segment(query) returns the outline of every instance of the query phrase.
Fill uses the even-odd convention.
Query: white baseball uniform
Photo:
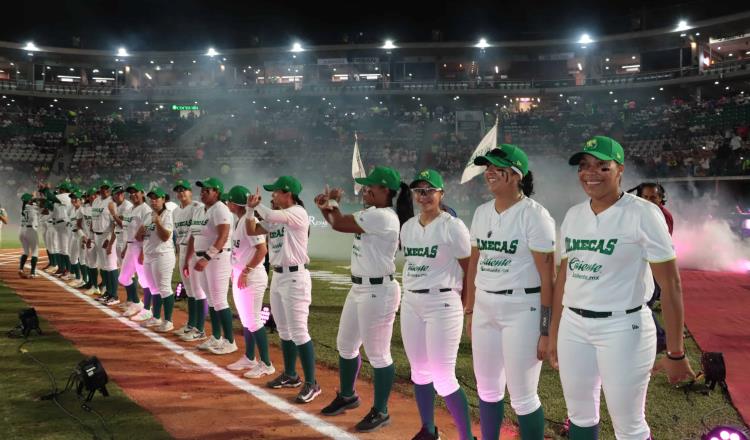
[[[118,260],[118,266],[122,267],[123,261],[121,256],[126,244],[128,240],[125,236],[122,235],[124,230],[124,220],[123,222],[123,227],[120,227],[115,221],[114,228],[115,234],[117,239],[116,244],[116,252]],[[130,200],[124,199],[122,203],[116,206],[116,213],[120,218],[124,218],[127,214],[133,207],[133,204]]]
[[[478,250],[479,256],[475,281],[476,291],[472,327],[472,343],[473,363],[479,397],[482,401],[492,403],[502,401],[507,383],[513,409],[520,416],[531,414],[542,406],[537,391],[542,362],[537,359],[537,344],[540,336],[541,292],[541,279],[531,252],[553,253],[555,248],[555,222],[546,209],[534,200],[525,197],[504,211],[497,213],[494,199],[481,205],[475,211],[470,231],[472,246]]]
[[[91,247],[86,247],[83,253],[86,266],[93,269],[97,267],[96,259],[95,238],[92,228],[92,207],[90,203],[86,203],[81,208],[81,214],[83,218],[83,231],[86,238],[92,241]]]
[[[4,224],[1,220],[0,223],[0,246],[2,242],[2,231]],[[0,207],[0,216],[7,216],[7,212],[5,209],[5,208]]]
[[[108,271],[117,270],[116,242],[112,244],[110,254],[104,247],[104,243],[110,239],[114,226],[114,221],[109,210],[109,205],[113,203],[111,197],[102,200],[101,196],[97,196],[97,198],[93,201],[91,210],[92,216],[92,230],[94,234],[94,246],[96,250],[96,267],[101,270]]]
[[[200,287],[196,279],[197,275],[196,271],[192,270],[187,278],[181,269],[185,264],[185,259],[187,252],[187,246],[190,238],[191,224],[193,217],[197,217],[198,220],[203,220],[205,209],[203,203],[194,201],[184,207],[177,207],[173,212],[174,225],[175,229],[174,232],[176,240],[179,260],[178,265],[182,282],[188,297],[201,299],[205,299],[205,294]],[[191,269],[195,264],[195,254],[190,263]],[[197,296],[196,289],[201,293]]]
[[[77,220],[81,215],[81,207],[76,208],[71,205],[69,213],[69,220],[67,223],[69,239],[67,245],[67,255],[69,255],[71,265],[79,264],[80,256],[82,254],[81,249],[81,239],[83,232],[78,230]]]
[[[364,344],[365,352],[373,368],[385,368],[393,363],[390,347],[395,317],[400,301],[400,286],[393,278],[400,226],[398,216],[391,207],[383,208],[370,207],[364,210],[353,213],[353,219],[365,233],[355,234],[351,254],[351,272],[355,280],[347,296],[341,314],[337,338],[337,348],[341,357],[345,359],[353,359],[359,356],[360,347]]]
[[[215,242],[218,236],[218,226],[225,224],[230,226],[229,236],[218,254],[210,260],[202,272],[195,271],[191,266],[191,272],[198,272],[197,279],[207,296],[209,306],[217,312],[229,308],[227,297],[231,274],[231,242],[233,217],[229,209],[223,202],[218,201],[205,210],[205,219],[194,228],[191,221],[191,233],[194,238],[194,247],[195,253],[208,251]]]
[[[67,193],[56,194],[56,196],[60,203],[54,203],[52,213],[54,229],[54,253],[66,255],[69,253],[70,231],[68,224],[70,217],[70,208],[72,207],[69,194]]]
[[[233,298],[243,327],[254,333],[264,326],[260,314],[265,290],[268,285],[268,276],[262,262],[247,275],[247,285],[243,290],[239,287],[238,283],[244,269],[256,254],[258,245],[266,242],[264,235],[251,236],[247,234],[245,224],[247,214],[236,222],[232,236],[232,250],[231,254],[232,270],[232,283]]]
[[[298,346],[305,344],[311,340],[308,329],[308,320],[312,286],[310,274],[306,267],[309,262],[307,253],[309,222],[309,216],[304,207],[297,204],[285,209],[274,210],[260,203],[255,209],[264,220],[259,223],[269,234],[269,261],[275,272],[271,281],[270,296],[271,308],[281,340],[292,341]]]
[[[400,239],[405,258],[402,281],[404,291],[400,315],[402,339],[411,368],[411,380],[418,385],[433,383],[436,392],[442,396],[450,395],[460,389],[455,374],[455,366],[463,325],[463,308],[461,299],[462,285],[464,273],[457,260],[470,257],[471,247],[469,231],[461,220],[445,212],[442,213],[425,227],[420,224],[418,216],[413,217],[404,224],[401,230]]]
[[[23,255],[27,255],[31,257],[38,257],[38,230],[40,223],[39,207],[33,204],[27,203],[21,214],[19,236],[23,249]]]
[[[151,207],[147,203],[143,202],[138,205],[133,207],[123,214],[123,224],[124,228],[118,239],[124,240],[127,246],[118,278],[118,282],[124,286],[131,286],[134,274],[138,274],[138,283],[143,288],[149,288],[148,282],[149,278],[145,272],[144,265],[138,262],[141,253],[143,249],[143,242],[136,240],[135,235],[144,223],[144,219],[150,218],[152,211]]]
[[[42,215],[40,220],[45,225],[43,234],[46,248],[48,256],[48,258],[50,254],[55,254],[54,248],[55,244],[55,232],[54,221],[51,214],[51,210],[48,210],[48,214]]]
[[[171,281],[176,261],[171,233],[175,229],[171,211],[165,208],[159,215],[162,227],[170,232],[169,239],[162,241],[156,230],[156,225],[153,221],[154,211],[147,212],[143,215],[142,220],[145,231],[143,242],[143,251],[144,257],[143,261],[144,273],[147,279],[147,283],[150,287],[152,294],[158,294],[162,298],[166,298],[173,294]]]
[[[645,419],[645,403],[648,384],[656,352],[656,330],[650,310],[644,306],[653,291],[654,283],[649,263],[658,263],[675,259],[675,254],[663,215],[655,205],[626,192],[616,203],[597,215],[591,210],[589,200],[569,209],[562,224],[560,234],[563,244],[562,262],[567,268],[563,301],[564,309],[558,333],[558,356],[561,381],[571,423],[581,427],[590,427],[599,423],[600,392],[603,387],[617,440],[640,440],[649,438],[650,431]],[[586,318],[574,312],[571,308],[600,312],[612,312],[612,317]]]

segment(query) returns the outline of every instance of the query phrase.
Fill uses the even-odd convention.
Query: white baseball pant
[[[472,342],[473,364],[479,398],[485,402],[494,403],[503,399],[505,390],[507,384],[512,406],[516,414],[520,416],[532,413],[542,406],[537,391],[542,362],[537,359],[537,347],[540,334],[539,326],[540,318],[540,294],[534,294],[507,295],[493,294],[477,288],[472,325]]]
[[[44,238],[45,240],[45,244],[48,254],[58,254],[58,249],[56,248],[57,240],[57,236],[56,238],[57,233],[56,229],[53,225],[49,225],[46,230]]]
[[[238,283],[243,271],[244,266],[232,268],[232,289],[234,302],[243,327],[249,329],[252,333],[263,327],[263,323],[260,314],[264,295],[268,282],[268,277],[262,265],[251,271],[248,280],[248,286],[240,290]]]
[[[360,347],[364,345],[365,352],[373,368],[385,368],[393,363],[390,349],[395,315],[400,303],[400,285],[396,282],[385,279],[384,284],[377,285],[361,284],[353,284],[346,298],[341,314],[337,338],[337,348],[341,357],[345,359],[354,359],[359,355]]]
[[[180,245],[178,254],[179,258],[179,262],[178,266],[180,274],[181,280],[189,298],[193,298],[198,300],[202,300],[207,298],[199,280],[200,273],[194,270],[193,268],[197,261],[197,257],[194,253],[189,261],[190,275],[186,278],[182,270],[184,266],[187,247],[186,245]]]
[[[281,339],[293,341],[296,346],[305,344],[311,340],[308,329],[308,323],[309,307],[311,303],[311,291],[312,285],[309,271],[305,269],[294,272],[274,273],[272,277],[270,293],[271,311]]]
[[[116,233],[116,240],[117,240],[115,245],[116,249],[117,261],[118,267],[122,267],[123,262],[123,258],[121,257],[123,249],[124,251],[126,244],[126,243],[121,233],[120,234]]]
[[[558,336],[558,355],[560,376],[569,417],[572,423],[581,427],[590,427],[599,423],[600,392],[603,387],[609,413],[612,419],[615,435],[618,440],[640,440],[649,438],[650,430],[645,419],[645,404],[648,385],[656,351],[656,330],[650,310],[645,306],[638,312],[606,318],[585,318],[565,308],[561,320]]]
[[[230,252],[224,251],[212,258],[202,272],[195,271],[194,265],[199,258],[194,259],[190,271],[198,273],[197,278],[202,289],[206,294],[208,305],[216,311],[220,311],[229,307],[227,296],[228,292],[232,269],[230,260],[231,256]]]
[[[36,229],[29,227],[22,227],[19,234],[19,238],[21,242],[23,249],[23,255],[27,255],[33,257],[38,257],[38,234]]]
[[[406,291],[402,300],[400,319],[403,343],[411,368],[411,379],[415,384],[422,385],[432,383],[439,396],[447,396],[457,391],[459,386],[455,373],[456,360],[463,327],[463,308],[459,294],[455,291],[419,294]]]
[[[67,247],[68,250],[67,255],[69,254],[71,266],[79,263],[81,253],[81,239],[79,235],[70,231],[69,236],[69,241]]]
[[[176,260],[175,255],[171,252],[162,252],[162,253],[144,256],[144,262],[143,266],[146,277],[151,290],[152,295],[158,294],[162,298],[166,298],[173,294],[171,282]]]
[[[97,268],[97,259],[96,244],[95,239],[94,237],[91,237],[92,242],[90,248],[86,247],[84,253],[85,255],[86,263],[87,267],[92,268]]]
[[[138,261],[142,248],[141,242],[132,242],[127,244],[127,249],[122,264],[118,278],[119,283],[124,286],[130,286],[133,281],[132,279],[134,274],[137,274],[139,285],[143,288],[150,288],[147,283],[148,277],[145,273],[144,265],[137,262]]]
[[[63,223],[59,223],[54,226],[55,232],[55,249],[57,253],[65,255],[69,255],[69,247],[71,232],[65,224],[64,221]]]
[[[93,244],[96,252],[96,267],[101,270],[108,271],[117,270],[116,243],[113,243],[110,254],[108,254],[106,249],[103,246],[105,241],[109,239],[110,235],[109,233],[103,233],[101,234],[94,234],[95,239]]]

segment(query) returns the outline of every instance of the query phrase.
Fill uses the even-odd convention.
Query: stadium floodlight
[[[29,52],[33,52],[41,50],[31,41],[30,41],[28,42],[27,42],[23,49],[24,50]]]
[[[691,28],[686,20],[679,20],[678,24],[674,30],[676,32],[681,32],[689,30]]]
[[[125,57],[129,56],[129,54],[126,49],[127,48],[121,47],[119,49],[118,47],[117,56],[120,57]]]
[[[382,47],[382,49],[390,50],[391,49],[395,49],[396,47],[394,44],[393,40],[389,39],[386,39]]]
[[[304,50],[300,42],[294,42],[290,51],[296,53],[303,52]]]
[[[484,38],[480,38],[478,42],[474,46],[481,49],[485,49],[490,46],[486,39]]]
[[[579,44],[590,44],[594,42],[590,35],[586,33],[585,33],[581,35],[578,41]]]
[[[213,57],[220,54],[212,47],[209,47],[205,55],[211,57]]]

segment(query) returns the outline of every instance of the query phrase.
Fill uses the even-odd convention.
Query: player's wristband
[[[337,201],[332,199],[329,199],[327,202],[328,207],[331,208],[339,208],[339,205]]]
[[[540,322],[540,334],[543,336],[549,336],[549,330],[551,318],[551,308],[548,306],[541,305]]]
[[[215,257],[221,252],[213,246],[212,246],[206,251],[206,255],[213,259]]]
[[[686,356],[685,352],[667,352],[667,358],[671,360],[682,360],[686,358]]]
[[[246,208],[246,218],[250,219],[251,218],[255,218],[255,212],[254,208],[250,208],[248,205]]]

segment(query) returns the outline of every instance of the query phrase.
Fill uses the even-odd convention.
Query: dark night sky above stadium
[[[0,30],[0,40],[22,42],[32,40],[38,45],[72,47],[77,45],[74,37],[78,37],[82,48],[107,49],[124,46],[131,50],[202,50],[209,46],[221,48],[286,45],[297,39],[306,44],[343,44],[347,35],[349,42],[376,43],[390,37],[397,42],[431,41],[434,29],[441,31],[441,41],[474,41],[481,36],[493,40],[510,40],[576,37],[583,31],[598,35],[626,32],[640,28],[651,28],[675,25],[679,17],[693,21],[738,12],[735,1],[643,1],[639,0],[581,1],[441,1],[423,2],[413,1],[391,2],[358,0],[293,2],[289,1],[234,1],[158,0],[104,1],[60,0],[53,2],[29,2],[26,7],[34,9],[17,15],[7,14]]]

